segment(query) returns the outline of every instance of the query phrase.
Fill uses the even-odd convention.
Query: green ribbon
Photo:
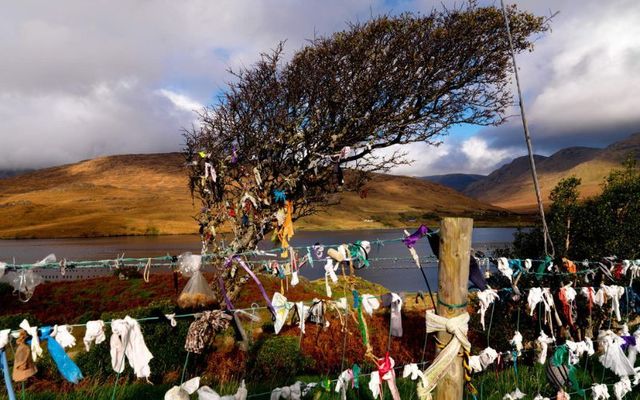
[[[362,300],[357,290],[353,290],[354,301],[354,305],[358,312],[359,330],[360,330],[364,346],[367,346],[368,342],[366,332],[365,323],[363,318],[362,309]]]
[[[354,384],[354,388],[358,389],[359,388],[359,384],[360,368],[358,364],[353,364],[352,368]]]
[[[576,370],[574,366],[569,363],[568,350],[566,344],[561,346],[557,347],[555,351],[551,361],[553,366],[559,367],[563,365],[566,365],[568,369],[568,376],[574,390],[581,396],[585,397],[585,391],[581,389],[576,375]]]
[[[553,260],[551,256],[547,255],[543,261],[539,263],[536,273],[536,276],[537,280],[540,280],[544,274],[545,269],[551,264],[552,264]]]

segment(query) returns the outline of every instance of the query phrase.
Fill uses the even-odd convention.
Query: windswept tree
[[[285,247],[290,234],[292,221],[315,212],[333,200],[332,195],[341,190],[357,190],[371,173],[409,162],[401,146],[418,142],[436,145],[449,128],[459,124],[498,125],[504,121],[505,110],[513,103],[509,85],[511,69],[508,39],[501,11],[494,7],[478,7],[472,2],[463,8],[431,12],[427,15],[382,16],[363,23],[352,24],[344,31],[312,40],[288,59],[284,56],[282,43],[251,66],[234,72],[232,81],[217,103],[200,113],[200,124],[186,133],[186,155],[190,168],[190,187],[194,196],[202,201],[202,210],[197,217],[205,247],[210,251],[222,251],[219,229],[224,226],[233,231],[233,239],[225,249],[231,253],[252,249],[270,232]],[[508,13],[515,49],[519,52],[531,50],[533,36],[546,30],[544,19],[511,7]],[[343,168],[351,172],[343,176]]]

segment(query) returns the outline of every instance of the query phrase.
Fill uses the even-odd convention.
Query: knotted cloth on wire
[[[430,366],[424,371],[422,379],[418,384],[417,390],[418,396],[421,400],[431,400],[431,393],[438,383],[447,373],[452,363],[456,361],[461,347],[470,352],[471,345],[467,337],[468,330],[469,314],[466,312],[450,319],[442,316],[437,315],[431,310],[427,310],[426,315],[426,321],[427,333],[438,332],[446,332],[451,334],[452,338],[442,351],[438,355]]]

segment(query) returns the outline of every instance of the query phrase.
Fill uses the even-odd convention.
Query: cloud
[[[423,143],[417,143],[406,146],[402,149],[408,153],[408,158],[414,161],[409,165],[394,168],[393,173],[397,174],[415,176],[424,176],[457,173],[487,174],[513,158],[522,155],[521,149],[513,148],[495,148],[486,140],[478,136],[472,136],[466,139],[461,140],[452,136],[437,147]]]
[[[177,93],[167,89],[161,89],[156,91],[156,93],[168,99],[172,102],[174,106],[184,111],[198,111],[202,109],[204,105],[189,97],[185,95]]]
[[[640,18],[640,4],[636,1],[621,0],[604,3],[594,1],[580,2],[548,3],[551,8],[559,9],[560,13],[552,22],[553,31],[537,42],[534,53],[519,56],[518,61],[521,73],[522,85],[526,95],[527,113],[535,148],[548,153],[562,147],[580,144],[601,147],[640,130],[640,115],[637,111],[640,107],[640,76],[637,72],[640,67],[640,27],[637,22]],[[483,135],[502,147],[523,143],[520,118],[516,117],[503,127],[483,130]],[[519,114],[519,110],[514,109],[513,114]]]
[[[300,2],[296,0],[234,1],[191,0],[184,2],[147,1],[129,2],[125,8],[107,0],[47,2],[25,0],[7,3],[0,14],[0,52],[3,56],[0,74],[0,168],[41,167],[115,153],[177,151],[182,146],[181,128],[190,126],[202,105],[210,104],[231,77],[226,69],[251,65],[263,53],[285,39],[287,57],[316,34],[327,34],[345,28],[347,21],[361,21],[378,14],[430,10],[441,5],[439,0],[336,0]],[[553,31],[538,40],[535,52],[518,56],[535,148],[545,153],[576,143],[601,146],[639,129],[640,53],[640,24],[640,3],[634,0],[614,0],[609,2],[544,0],[535,2],[522,0],[518,4],[539,14],[547,14],[549,8],[562,12],[553,21]],[[415,165],[395,171],[417,175],[452,172],[487,172],[492,166],[524,150],[521,125],[517,117],[501,128],[484,129],[470,138],[453,130],[439,148],[417,143],[407,147]],[[481,4],[495,4],[494,0],[481,0]]]

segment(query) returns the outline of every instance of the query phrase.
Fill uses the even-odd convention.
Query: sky
[[[285,39],[288,57],[315,35],[327,35],[345,28],[348,21],[364,21],[378,14],[394,14],[406,11],[427,12],[444,4],[448,6],[462,3],[448,0],[195,0],[181,1],[157,0],[123,1],[99,0],[63,0],[54,2],[21,0],[0,5],[0,169],[37,168],[79,161],[103,155],[179,151],[183,143],[181,130],[198,121],[195,111],[213,102],[231,78],[227,70],[251,65],[263,53]],[[535,153],[550,154],[563,147],[578,145],[602,147],[640,130],[640,3],[636,0],[526,0],[522,1],[506,0],[541,16],[559,12],[552,20],[552,31],[536,39],[535,51],[517,56]],[[451,130],[438,147],[416,144],[403,148],[415,162],[392,172],[418,176],[459,172],[484,174],[526,152],[518,109],[511,109],[509,122],[499,127],[460,126]],[[481,0],[481,5],[498,3]]]

